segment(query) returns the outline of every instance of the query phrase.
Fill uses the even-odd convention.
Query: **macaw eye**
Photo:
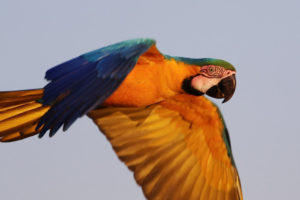
[[[210,73],[214,73],[216,71],[215,67],[211,66],[210,68],[209,66],[209,71]]]

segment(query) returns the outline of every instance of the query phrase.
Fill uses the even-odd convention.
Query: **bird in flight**
[[[233,65],[223,60],[210,58],[197,59],[171,56],[163,54],[156,48],[156,42],[151,39],[133,39],[107,46],[81,55],[54,67],[47,71],[45,77],[49,82],[44,88],[38,89],[0,92],[0,142],[10,142],[20,140],[35,135],[42,137],[48,132],[51,138],[61,127],[65,131],[80,117],[86,115],[91,118],[110,142],[119,159],[124,162],[133,173],[136,181],[141,187],[146,198],[153,200],[206,200],[210,199],[231,200],[243,200],[239,176],[233,156],[228,132],[223,118],[217,106],[203,95],[222,99],[224,103],[231,98],[235,91],[236,81],[235,77],[236,71]]]

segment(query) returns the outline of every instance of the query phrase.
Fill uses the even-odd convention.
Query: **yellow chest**
[[[186,78],[193,75],[197,74],[201,68],[195,66],[187,65],[181,62],[178,62],[174,60],[165,60],[161,62],[153,62],[148,60],[144,60],[140,59],[136,65],[116,91],[104,102],[104,105],[123,106],[144,106],[159,102],[170,97],[183,92],[181,88],[182,81]]]

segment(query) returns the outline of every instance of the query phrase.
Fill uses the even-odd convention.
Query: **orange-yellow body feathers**
[[[187,77],[191,76],[200,72],[200,68],[196,66],[186,64],[182,62],[178,62],[173,59],[165,59],[161,56],[157,56],[157,54],[154,54],[156,47],[140,57],[132,71],[128,75],[120,86],[105,102],[109,105],[138,106],[144,106],[159,102],[175,95],[183,92],[182,85],[183,80]]]

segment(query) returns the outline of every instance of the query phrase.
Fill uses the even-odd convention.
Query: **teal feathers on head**
[[[214,65],[223,67],[228,70],[236,71],[233,65],[228,62],[224,60],[212,58],[205,58],[197,59],[182,57],[178,57],[174,56],[164,55],[166,59],[172,59],[172,58],[176,60],[176,61],[180,61],[191,65],[205,66],[206,65]]]

